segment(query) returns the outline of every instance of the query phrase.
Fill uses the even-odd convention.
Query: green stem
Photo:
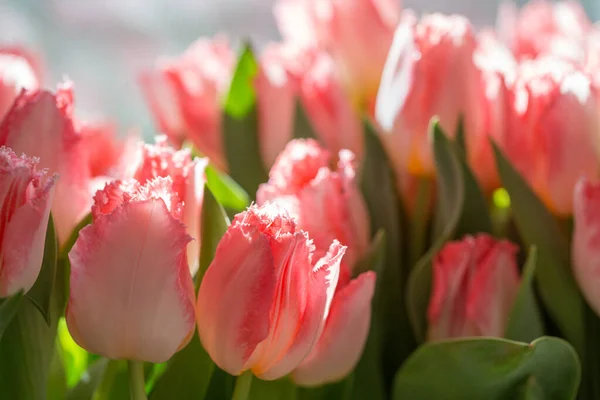
[[[428,178],[419,178],[417,191],[417,195],[414,209],[410,219],[410,234],[409,265],[412,269],[419,259],[423,254],[425,250],[427,228],[430,217],[431,209],[431,198],[433,185],[433,181]]]
[[[131,400],[147,400],[147,397],[145,391],[144,366],[142,362],[136,361],[128,361],[128,366],[130,386]]]
[[[235,388],[233,393],[232,400],[245,400],[249,399],[250,390],[253,376],[251,371],[247,370],[239,376],[236,380]]]

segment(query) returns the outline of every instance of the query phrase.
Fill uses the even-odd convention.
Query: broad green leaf
[[[449,140],[442,130],[438,122],[433,123],[433,146],[437,175],[437,210],[434,231],[434,239],[432,247],[417,263],[410,274],[407,290],[408,311],[413,330],[418,341],[424,342],[427,328],[426,314],[431,293],[432,271],[432,260],[446,242],[452,239],[461,237],[466,234],[475,234],[481,232],[491,233],[492,225],[485,199],[472,172],[468,166],[462,151],[457,145]]]
[[[582,368],[583,372],[582,381],[578,398],[582,400],[595,400],[600,399],[600,381],[598,378],[600,375],[600,344],[598,339],[600,338],[600,317],[590,308],[588,304],[584,302],[585,344],[585,352],[582,356]]]
[[[365,136],[365,154],[359,174],[359,182],[371,219],[371,231],[373,235],[381,229],[385,232],[386,237],[385,260],[383,269],[377,278],[381,285],[381,312],[384,323],[382,327],[383,345],[386,349],[383,355],[383,362],[387,371],[394,371],[412,351],[416,345],[411,331],[407,315],[403,290],[408,272],[408,266],[402,262],[402,222],[401,205],[396,189],[396,182],[391,165],[377,135],[375,128],[367,121],[364,128]],[[391,376],[385,378],[392,380]]]
[[[51,324],[50,315],[50,309],[51,297],[54,286],[57,264],[58,245],[52,216],[50,215],[47,226],[43,258],[40,272],[32,288],[27,292],[26,296],[38,309],[48,324]]]
[[[569,342],[573,344],[580,354],[584,354],[583,345],[583,300],[571,272],[569,241],[563,234],[557,221],[506,158],[500,149],[494,144],[493,146],[498,170],[503,184],[510,196],[514,219],[521,236],[527,246],[535,246],[538,250],[538,261],[536,271],[536,278],[541,298],[550,315]]]
[[[577,355],[569,343],[561,339],[549,337],[545,337],[534,341],[530,344],[495,338],[482,338],[454,340],[425,344],[413,353],[396,375],[393,399],[402,400],[408,399],[415,400],[505,400],[571,400],[575,399],[581,376],[581,369]]]
[[[294,130],[293,137],[297,139],[317,139],[312,125],[300,100],[298,99],[296,100],[295,113]]]
[[[4,332],[10,324],[14,318],[18,311],[23,297],[23,291],[21,290],[12,296],[4,299],[0,299],[0,339],[1,341]]]
[[[310,388],[296,387],[296,400],[323,400],[336,399],[343,400],[351,398],[352,394],[353,377],[350,376],[339,382],[334,383],[314,388]]]
[[[130,400],[130,389],[127,362],[124,360],[105,360],[106,364],[104,370],[92,396],[91,400]]]
[[[93,217],[91,213],[85,216],[77,225],[72,232],[70,237],[67,240],[62,246],[60,250],[59,256],[59,260],[68,260],[68,254],[72,248],[76,241],[79,235],[79,231],[86,226],[92,223]]]
[[[459,117],[456,130],[455,136],[455,140],[454,140],[457,145],[462,151],[465,155],[467,153],[466,142],[465,132],[464,119],[464,115],[461,114]]]
[[[203,399],[210,400],[231,400],[234,390],[235,382],[236,378],[226,372],[215,366],[214,372],[213,372],[208,390]]]
[[[544,335],[544,325],[535,294],[533,285],[534,281],[534,276],[537,263],[537,251],[535,247],[531,247],[529,254],[523,270],[520,287],[511,314],[509,318],[505,336],[508,339],[525,342],[529,342]]]
[[[209,165],[206,169],[207,185],[219,203],[225,207],[239,212],[243,210],[248,206],[250,201],[248,195],[232,178],[225,174],[218,171],[213,167]]]
[[[152,400],[171,399],[175,392],[179,398],[186,398],[203,399],[209,387],[215,366],[209,355],[202,346],[197,331],[191,341],[184,349],[174,355],[168,363],[164,372],[155,382],[150,398]],[[202,234],[201,239],[200,262],[199,270],[196,277],[196,287],[199,288],[200,283],[215,254],[218,243],[229,225],[229,221],[222,207],[216,200],[209,188],[205,187],[202,213],[201,230]]]
[[[110,361],[104,358],[100,358],[91,364],[88,369],[81,377],[81,378],[77,385],[68,392],[67,400],[91,400],[101,384],[106,373],[110,374],[110,371],[107,372],[107,367]],[[116,361],[112,361],[113,365],[113,369],[117,366]]]
[[[66,375],[61,355],[61,349],[58,341],[52,358],[46,392],[48,399],[62,399],[66,398],[67,391],[68,391]]]
[[[260,152],[256,103],[256,96],[253,85],[253,81],[258,69],[258,65],[251,48],[247,45],[243,49],[233,76],[223,114],[223,126],[224,146],[229,172],[232,177],[254,200],[259,184],[267,181],[268,175],[263,163]]]

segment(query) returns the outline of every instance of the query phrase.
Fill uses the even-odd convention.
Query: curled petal
[[[371,300],[374,293],[376,276],[374,272],[365,272],[336,293],[332,303],[330,312],[323,332],[316,346],[311,352],[294,371],[292,375],[295,382],[304,386],[311,386],[335,381],[344,377],[355,367],[362,353],[368,334],[371,316]]]

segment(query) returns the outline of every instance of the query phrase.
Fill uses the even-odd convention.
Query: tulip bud
[[[295,220],[300,228],[310,233],[314,239],[317,256],[324,255],[330,242],[337,239],[349,247],[341,264],[337,289],[324,330],[315,347],[308,356],[294,371],[292,375],[295,382],[301,385],[310,386],[335,381],[344,377],[356,366],[364,347],[369,330],[371,314],[371,301],[375,286],[375,272],[364,273],[351,281],[353,266],[366,254],[369,237],[369,220],[365,205],[355,181],[354,156],[349,150],[339,152],[338,170],[332,171],[329,167],[331,160],[330,153],[320,147],[315,140],[292,140],[280,155],[270,172],[269,182],[260,186],[257,196],[258,204],[272,202],[284,207]]]
[[[0,184],[2,188],[0,198],[2,213],[2,223],[0,231],[0,252],[2,256],[0,266],[0,298],[10,296],[21,290],[28,291],[34,284],[40,271],[44,252],[45,240],[51,204],[53,197],[55,177],[50,177],[45,170],[37,171],[38,160],[24,155],[19,157],[9,148],[2,146],[0,150]]]
[[[481,133],[484,119],[483,100],[480,72],[476,67],[473,59],[476,43],[473,28],[465,17],[435,14],[426,16],[418,23],[412,14],[406,13],[396,32],[384,69],[375,108],[375,118],[385,132],[380,136],[396,172],[407,169],[411,174],[423,177],[433,176],[435,172],[429,133],[429,125],[432,117],[437,116],[443,129],[450,135],[454,135],[460,116],[464,116],[464,126],[468,152],[472,141]]]
[[[574,190],[574,208],[573,212],[574,222],[574,227],[572,245],[573,269],[575,278],[586,300],[596,314],[600,315],[600,298],[598,289],[600,284],[597,271],[600,267],[598,255],[598,243],[600,219],[600,184],[582,178],[577,183]]]
[[[70,294],[66,315],[67,326],[76,343],[91,352],[113,359],[124,359],[157,363],[164,362],[188,343],[194,333],[194,290],[186,255],[186,246],[190,240],[180,219],[182,204],[173,189],[171,178],[157,178],[142,185],[134,180],[126,182],[114,181],[96,194],[92,209],[93,223],[82,229],[69,255],[71,267]]]
[[[215,256],[203,279],[199,290],[197,306],[198,329],[203,346],[218,366],[232,375],[238,375],[249,369],[261,379],[271,380],[287,375],[307,356],[323,329],[337,284],[340,261],[346,249],[335,240],[323,258],[313,261],[314,247],[305,232],[297,228],[296,223],[288,217],[275,205],[267,204],[261,207],[253,206],[236,216],[218,245]]]
[[[368,103],[375,97],[388,50],[392,42],[394,30],[400,19],[400,8],[398,0],[327,0],[323,1],[307,0],[282,0],[276,5],[275,12],[280,30],[285,38],[298,44],[314,44],[327,50],[334,58],[340,75],[355,104]]]
[[[40,84],[38,77],[33,67],[24,56],[4,48],[0,48],[0,120],[4,117],[11,107],[14,101],[23,89],[30,90],[37,90]]]
[[[180,58],[160,61],[155,70],[143,73],[140,77],[140,82],[147,101],[157,122],[159,129],[179,146],[187,138],[220,169],[226,170],[226,166],[221,133],[221,97],[227,89],[235,63],[235,55],[225,40],[218,38],[211,40],[203,38],[196,41]]]
[[[78,222],[88,213],[92,200],[90,193],[90,172],[87,153],[85,150],[81,135],[74,125],[73,118],[73,102],[72,85],[63,83],[54,94],[47,91],[24,92],[18,97],[0,125],[0,145],[9,147],[18,153],[23,153],[40,158],[39,166],[60,175],[55,188],[55,200],[52,205],[52,212],[60,244],[65,242]]]
[[[136,155],[128,166],[127,177],[135,179],[142,184],[149,182],[158,177],[170,177],[173,182],[172,189],[179,199],[183,199],[182,221],[187,227],[187,232],[194,240],[188,244],[187,256],[192,276],[197,272],[199,264],[200,238],[200,219],[205,180],[205,169],[209,159],[191,158],[191,152],[187,149],[177,151],[168,145],[166,136],[158,136],[154,145],[139,143]]]
[[[589,76],[573,64],[554,58],[545,58],[521,64],[515,84],[507,120],[509,124],[504,145],[506,153],[519,172],[526,178],[537,194],[552,211],[559,215],[569,215],[572,211],[572,194],[576,181],[582,176],[591,178],[597,175],[599,165],[597,143],[600,125],[596,92],[591,83]]]
[[[354,155],[347,150],[340,152],[337,170],[330,170],[331,155],[313,139],[298,139],[290,142],[283,151],[270,171],[268,183],[261,185],[257,193],[257,203],[275,202],[287,210],[302,229],[310,233],[315,243],[317,253],[319,257],[324,255],[330,243],[336,239],[348,247],[340,272],[340,281],[344,286],[350,278],[355,263],[364,256],[368,248],[370,233],[370,224],[364,201],[355,181]]]
[[[582,57],[581,47],[586,35],[593,26],[580,3],[575,1],[561,1],[555,2],[544,0],[529,1],[519,12],[512,3],[505,3],[501,5],[498,22],[498,30],[501,36],[518,59],[533,59],[543,55],[552,55],[574,61],[578,60]]]
[[[447,243],[433,260],[433,287],[428,311],[429,331],[429,340],[439,340],[448,338],[472,336],[488,336],[503,337],[506,325],[517,295],[520,282],[515,256],[518,250],[516,246],[506,240],[498,240],[486,234],[480,234],[474,237],[468,236],[461,240]]]

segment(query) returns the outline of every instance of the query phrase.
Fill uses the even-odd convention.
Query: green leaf
[[[168,363],[164,372],[156,381],[150,397],[150,400],[171,399],[175,392],[179,398],[193,398],[202,399],[208,390],[215,365],[208,354],[202,346],[197,331],[188,345],[182,350],[174,355]],[[217,201],[209,188],[205,186],[204,193],[203,208],[202,208],[200,264],[196,277],[196,288],[199,288],[200,283],[214,256],[218,244],[228,227],[229,221],[222,207]]]
[[[448,140],[439,123],[434,122],[433,129],[433,145],[437,176],[437,210],[434,231],[434,241],[432,246],[429,250],[417,263],[410,274],[407,290],[407,300],[409,317],[417,340],[422,343],[425,339],[427,327],[426,315],[431,293],[432,271],[432,260],[446,242],[454,238],[459,238],[466,234],[473,234],[481,232],[492,233],[492,224],[485,199],[472,172],[468,166],[461,149],[454,143]]]
[[[207,393],[204,397],[207,400],[231,400],[233,395],[236,378],[226,372],[215,366]]]
[[[509,193],[515,222],[522,238],[527,246],[536,246],[538,250],[538,261],[536,271],[536,277],[541,298],[550,315],[569,342],[573,344],[580,354],[584,354],[583,345],[583,300],[571,272],[569,243],[561,231],[559,224],[495,144],[493,145],[497,166],[503,185]]]
[[[465,132],[464,121],[464,116],[465,115],[461,114],[458,120],[457,127],[455,135],[455,142],[460,149],[465,155],[467,153],[466,142]]]
[[[293,137],[297,139],[317,139],[314,129],[299,99],[297,98],[295,108],[295,114],[294,133]]]
[[[421,347],[410,357],[399,371],[395,379],[393,399],[434,400],[499,400],[503,399],[526,400],[540,399],[547,400],[570,400],[575,399],[581,375],[581,370],[576,352],[567,341],[557,338],[545,337],[528,344],[501,339],[483,338],[455,340],[427,344]]]
[[[68,254],[72,248],[76,241],[79,235],[79,231],[86,226],[92,223],[93,217],[91,213],[85,216],[77,225],[72,232],[71,235],[63,245],[60,251],[59,256],[59,260],[68,260]]]
[[[530,250],[528,257],[523,270],[519,291],[509,318],[505,336],[508,339],[525,342],[529,342],[543,335],[544,331],[542,316],[539,309],[533,286],[534,281],[534,277],[537,261],[537,250],[534,245]]]
[[[23,298],[23,291],[21,290],[10,297],[0,300],[0,340],[2,337],[4,332],[10,324],[19,310],[19,307]]]
[[[598,378],[600,375],[600,344],[598,339],[600,338],[600,317],[591,309],[587,303],[584,303],[585,343],[585,352],[582,357],[582,366],[583,372],[582,383],[580,387],[579,399],[584,400],[595,400],[600,399],[600,381]]]
[[[268,175],[263,163],[260,152],[256,103],[256,96],[253,84],[258,68],[258,64],[250,46],[246,44],[239,58],[233,77],[223,112],[223,127],[224,147],[230,175],[253,199],[260,183],[266,182]]]
[[[410,326],[406,312],[405,301],[402,294],[408,272],[408,266],[402,262],[402,237],[401,230],[402,218],[400,201],[396,191],[396,182],[391,165],[374,128],[367,120],[365,124],[365,155],[359,173],[359,182],[371,219],[371,231],[373,235],[381,229],[385,232],[386,237],[385,246],[385,261],[383,269],[377,279],[381,284],[381,311],[384,323],[382,329],[385,350],[383,361],[386,371],[395,371],[400,364],[412,351],[416,345],[411,332]],[[390,381],[392,376],[386,376]]]
[[[62,399],[66,398],[67,390],[68,390],[65,370],[61,355],[60,345],[57,342],[55,351],[52,358],[46,392],[49,399]]]
[[[232,209],[239,212],[243,210],[248,206],[250,202],[248,194],[229,176],[216,170],[216,169],[209,165],[206,169],[207,185],[219,203],[223,205],[223,207]]]
[[[105,376],[109,362],[109,360],[104,358],[100,358],[90,365],[89,369],[82,375],[80,380],[77,385],[68,392],[67,400],[91,400],[98,389]]]
[[[254,79],[259,70],[258,64],[251,46],[249,43],[245,43],[241,50],[234,73],[232,77],[226,101],[224,107],[225,111],[233,117],[240,118],[248,114],[254,106],[256,101],[256,95],[254,87]]]
[[[33,286],[26,295],[26,296],[38,309],[46,321],[49,326],[51,322],[50,317],[50,309],[51,297],[54,286],[57,264],[58,245],[52,216],[50,215],[47,226],[43,258],[40,272]]]
[[[65,370],[68,387],[70,388],[74,387],[85,373],[88,366],[88,352],[75,343],[68,330],[64,317],[61,317],[58,324],[58,337]]]
[[[363,273],[369,271],[374,271],[378,274],[382,273],[386,247],[386,235],[384,229],[379,229],[373,238],[371,243],[364,257],[358,261],[356,263],[353,268],[353,278],[354,278]]]
[[[251,384],[248,400],[289,400],[296,396],[297,387],[295,385],[290,379],[285,377],[274,381],[264,381],[254,377]]]
[[[352,395],[353,378],[352,375],[339,382],[334,383],[318,387],[312,388],[296,387],[296,400],[322,400],[337,399],[341,400],[350,399]]]

